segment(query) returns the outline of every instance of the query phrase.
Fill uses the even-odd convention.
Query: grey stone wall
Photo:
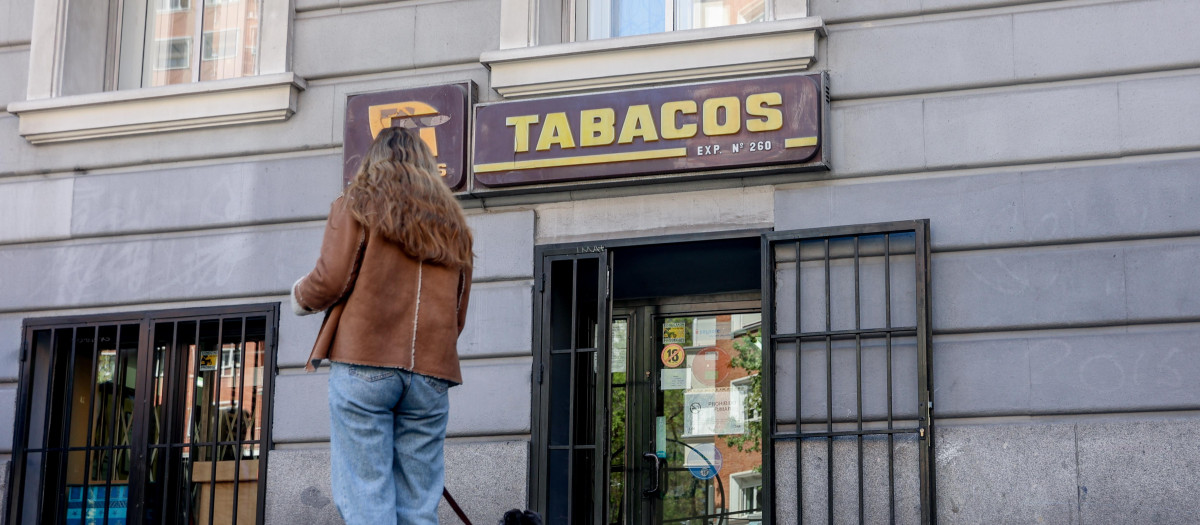
[[[810,0],[808,11],[828,24],[817,67],[831,72],[830,172],[777,177],[778,186],[733,180],[507,199],[471,211],[480,256],[467,330],[460,339],[466,385],[453,389],[447,481],[473,518],[487,522],[507,508],[524,506],[528,454],[534,243],[775,226],[779,230],[930,217],[933,243],[934,370],[939,518],[946,522],[1186,523],[1199,454],[1186,445],[1196,430],[1200,279],[1194,270],[1200,262],[1200,96],[1200,4],[1190,0],[898,0],[883,2]],[[14,424],[21,321],[30,317],[286,300],[287,287],[314,261],[328,204],[339,189],[343,109],[348,94],[473,80],[485,101],[495,99],[478,54],[498,47],[498,0],[454,0],[420,3],[361,0],[296,0],[292,68],[309,83],[292,118],[285,122],[33,146],[21,138],[6,104],[25,98],[34,1],[0,0],[0,165],[0,430]],[[284,309],[280,324],[274,431],[281,448],[270,453],[268,522],[337,523],[328,494],[326,375],[301,372],[320,319],[291,317]],[[12,452],[12,433],[0,431],[0,458]],[[805,452],[806,468],[820,469],[820,454]],[[796,493],[796,479],[780,478],[779,490]],[[781,508],[781,524],[795,520]]]
[[[7,497],[9,473],[11,461],[7,460],[0,460],[0,493],[5,495],[4,497],[0,497],[0,516],[4,516],[7,511],[8,498]]]
[[[1183,416],[1116,416],[1102,419],[1062,420],[1037,423],[1008,422],[995,424],[942,425],[936,450],[939,522],[947,523],[1133,523],[1186,524],[1195,522],[1195,488],[1200,482],[1196,468],[1200,461],[1193,445],[1199,422],[1194,414]]]
[[[824,65],[831,71],[831,173],[775,189],[775,230],[930,218],[932,242],[933,370],[938,521],[945,523],[1186,523],[1195,521],[1192,497],[1200,483],[1186,468],[1200,460],[1200,452],[1186,444],[1200,408],[1200,388],[1190,378],[1200,369],[1198,247],[1200,240],[1200,134],[1190,122],[1200,109],[1200,42],[1186,36],[1185,26],[1200,22],[1198,5],[1182,0],[1086,3],[958,0],[941,2],[844,2],[813,0],[812,11],[828,23]],[[825,461],[823,442],[803,451],[806,463]],[[1148,32],[1123,41],[1104,36],[1131,26]],[[778,491],[795,496],[795,475],[779,478]],[[836,498],[857,497],[856,487],[835,481]],[[821,402],[823,382],[805,386],[804,398]],[[795,450],[790,445],[781,449],[779,459],[795,471]],[[811,479],[805,466],[805,492],[825,490]],[[882,376],[874,364],[864,370],[869,384]],[[790,391],[779,398],[780,407],[795,411]],[[795,523],[795,511],[780,507],[782,522]],[[789,363],[781,372],[784,381],[795,377]],[[878,404],[866,403],[865,414],[880,413]],[[850,475],[836,469],[836,481]]]

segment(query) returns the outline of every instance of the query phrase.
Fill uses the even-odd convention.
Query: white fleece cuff
[[[316,312],[305,309],[299,302],[296,295],[296,288],[305,277],[302,277],[296,281],[291,288],[290,299],[291,304],[294,314],[299,316],[310,315]]]

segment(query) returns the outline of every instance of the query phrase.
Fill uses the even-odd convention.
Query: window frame
[[[73,3],[86,0],[34,0],[34,12],[26,100],[11,102],[6,109],[19,117],[19,132],[29,143],[38,144],[112,137],[185,129],[287,120],[296,112],[298,95],[306,86],[305,80],[290,71],[290,28],[294,14],[289,0],[262,0],[258,28],[258,75],[155,87],[145,87],[103,91],[116,85],[114,75],[87,71],[82,82],[66,65],[80,51],[69,49],[66,40],[71,31],[70,20],[77,24],[95,21],[84,16],[67,17]],[[145,24],[145,13],[138,15],[131,9],[123,18],[108,11],[108,23],[91,25],[104,34],[121,25]],[[106,41],[105,61],[111,64],[119,55],[121,46],[146,45],[144,38],[123,38]],[[96,87],[83,94],[65,94],[64,84],[72,86],[78,83]],[[134,74],[124,69],[119,75],[128,76]]]
[[[261,437],[257,440],[258,466],[256,523],[264,523],[269,452],[274,449],[272,430],[280,303],[253,304],[40,318],[28,318],[23,321],[12,454],[6,498],[10,502],[5,511],[6,523],[21,523],[25,488],[24,484],[28,450],[29,426],[34,409],[45,409],[50,400],[33,400],[33,384],[44,371],[36,370],[31,343],[35,332],[47,330],[94,328],[111,325],[137,325],[136,369],[142,372],[136,376],[139,397],[149,395],[154,389],[149,386],[159,373],[154,355],[153,331],[156,324],[165,323],[216,321],[223,324],[228,319],[256,317],[264,317],[265,327],[261,385]],[[134,486],[133,479],[145,479],[147,468],[142,461],[133,461],[128,487],[129,509],[127,516],[131,524],[141,524],[144,501],[141,485]],[[144,453],[151,448],[145,414],[134,409],[128,454]],[[109,481],[105,486],[118,486]],[[47,448],[43,442],[39,448]]]

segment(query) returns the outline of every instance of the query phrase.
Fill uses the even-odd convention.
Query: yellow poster
[[[214,350],[201,350],[199,362],[200,364],[200,371],[212,371],[216,370],[217,366],[218,353]]]
[[[686,343],[686,322],[681,318],[676,320],[665,320],[663,326],[663,344],[682,344]]]

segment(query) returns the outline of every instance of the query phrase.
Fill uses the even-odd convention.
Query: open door
[[[774,511],[772,523],[935,523],[932,451],[933,441],[929,282],[929,226],[927,220],[902,222],[769,233],[762,237],[763,273],[764,349],[765,389],[769,460],[767,486],[773,488],[767,508]]]
[[[607,428],[605,372],[608,368],[609,308],[609,251],[603,248],[576,248],[567,253],[545,253],[538,262],[538,292],[534,315],[539,320],[535,343],[537,359],[534,372],[534,421],[535,443],[545,444],[532,452],[531,471],[531,500],[545,510],[546,523],[589,525],[603,523],[605,484],[603,463],[607,458],[603,428]]]

